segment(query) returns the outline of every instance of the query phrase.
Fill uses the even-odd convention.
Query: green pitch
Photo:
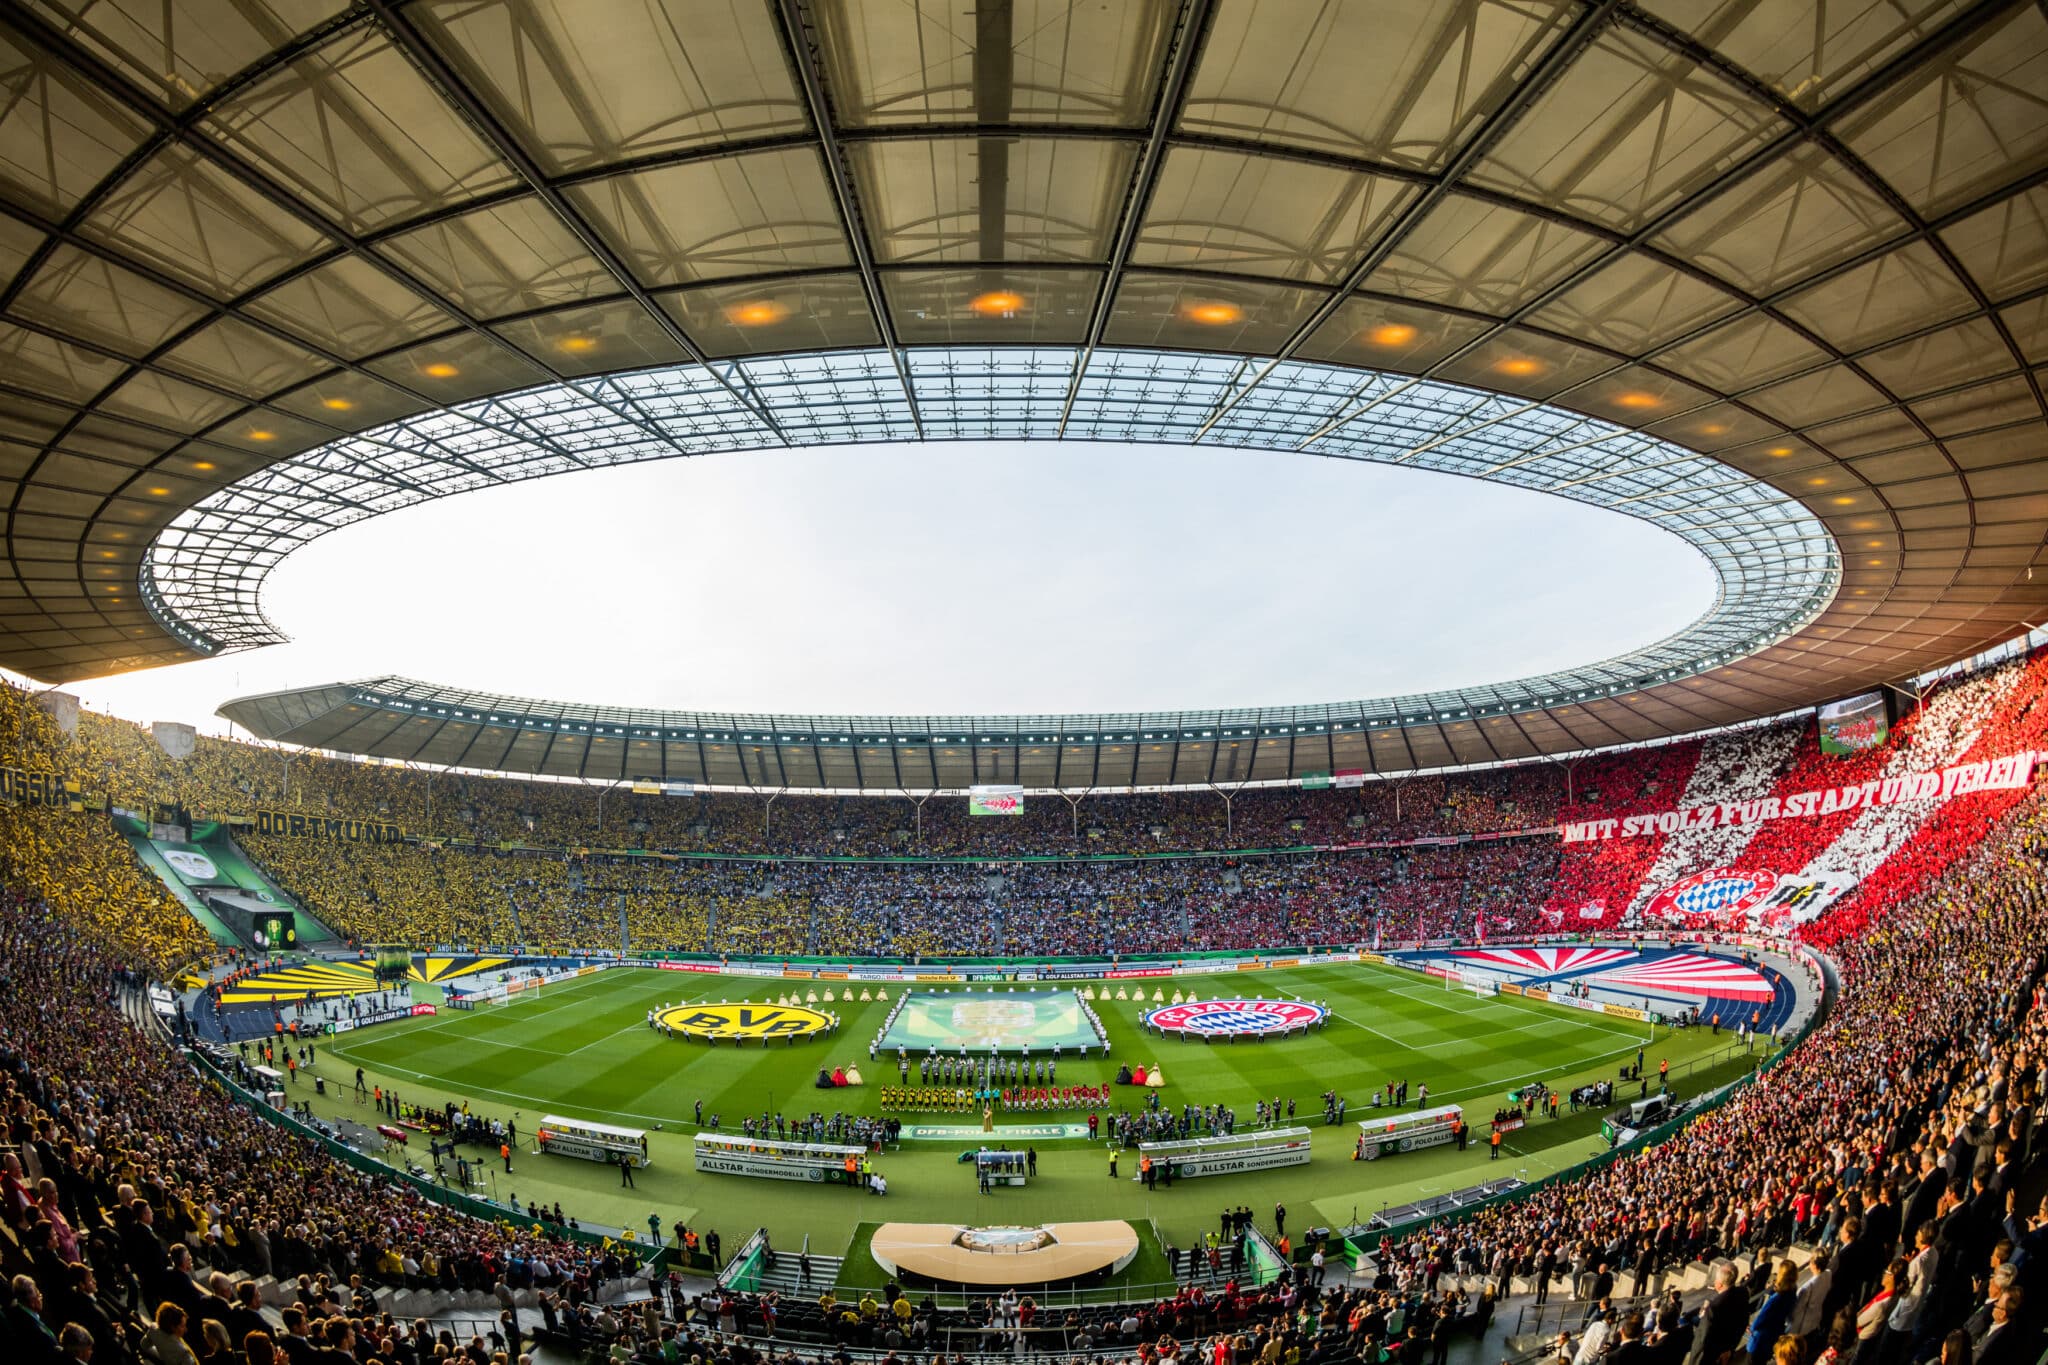
[[[1093,1003],[1113,1045],[1110,1059],[1061,1059],[1060,1082],[1110,1081],[1117,1063],[1156,1063],[1165,1069],[1164,1105],[1228,1103],[1249,1127],[1257,1098],[1296,1101],[1296,1122],[1313,1127],[1315,1156],[1310,1166],[1180,1183],[1147,1195],[1128,1156],[1110,1181],[1105,1146],[1084,1139],[1038,1139],[1039,1180],[982,1198],[957,1153],[972,1142],[914,1141],[877,1159],[891,1186],[888,1197],[693,1171],[689,1152],[696,1102],[735,1131],[746,1113],[875,1112],[878,1086],[896,1081],[894,1061],[866,1053],[894,1001],[842,999],[831,1005],[845,1021],[838,1036],[789,1046],[732,1048],[665,1037],[646,1028],[645,1012],[664,1003],[774,999],[779,984],[624,968],[561,984],[512,1005],[441,1014],[342,1035],[320,1046],[314,1071],[328,1082],[315,1111],[375,1123],[370,1106],[350,1103],[354,1069],[422,1105],[466,1100],[475,1112],[518,1118],[523,1147],[543,1113],[650,1128],[652,1165],[625,1191],[616,1171],[568,1158],[517,1153],[509,1176],[495,1160],[485,1196],[560,1203],[583,1222],[645,1231],[648,1213],[719,1232],[730,1248],[757,1224],[769,1227],[779,1245],[845,1251],[858,1222],[883,1220],[1035,1223],[1080,1217],[1152,1220],[1170,1243],[1213,1228],[1224,1205],[1249,1204],[1269,1230],[1275,1202],[1289,1206],[1288,1228],[1344,1224],[1382,1208],[1516,1172],[1532,1179],[1601,1151],[1596,1113],[1539,1121],[1511,1137],[1498,1163],[1477,1143],[1463,1153],[1446,1146],[1365,1163],[1350,1161],[1357,1120],[1371,1116],[1370,1094],[1392,1080],[1429,1086],[1431,1103],[1461,1102],[1481,1132],[1508,1089],[1538,1078],[1562,1089],[1606,1076],[1644,1045],[1650,1072],[1667,1057],[1677,1092],[1694,1095],[1754,1064],[1754,1054],[1726,1056],[1729,1040],[1697,1030],[1648,1038],[1646,1026],[1510,997],[1480,999],[1410,973],[1372,966],[1337,965],[1257,974],[1257,991],[1326,1000],[1334,1016],[1328,1027],[1305,1037],[1235,1045],[1161,1040],[1137,1028],[1157,982],[1147,982],[1145,1001],[1098,998]],[[818,1068],[852,1063],[863,1069],[865,1087],[824,1091],[812,1087]],[[1243,974],[1164,982],[1200,995],[1233,996],[1248,984]],[[1320,1094],[1333,1089],[1351,1101],[1344,1127],[1322,1127]],[[966,1118],[904,1115],[906,1123],[962,1124]],[[310,1098],[311,1081],[302,1073],[293,1100]]]
[[[1057,1045],[1065,1058],[1073,1058],[1083,1046],[1099,1053],[1100,1039],[1085,1015],[1077,989],[1012,991],[1008,992],[971,991],[951,992],[912,991],[882,1039],[882,1051],[892,1055],[901,1047],[913,1062],[935,1050],[941,1053],[1031,1052],[1043,1058]]]

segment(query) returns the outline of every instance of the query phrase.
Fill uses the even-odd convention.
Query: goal
[[[1454,970],[1446,974],[1445,980],[1446,990],[1463,989],[1480,998],[1490,998],[1498,993],[1498,980],[1490,976],[1465,970]]]

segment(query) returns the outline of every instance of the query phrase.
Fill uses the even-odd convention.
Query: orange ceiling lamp
[[[740,326],[754,327],[775,325],[789,316],[789,308],[777,300],[769,299],[758,299],[732,304],[723,309],[724,315],[728,321]]]
[[[1243,316],[1242,309],[1234,304],[1223,301],[1212,300],[1186,304],[1182,311],[1188,319],[1200,324],[1214,326],[1226,325],[1240,320]]]
[[[1659,407],[1662,400],[1655,395],[1644,391],[1633,390],[1623,392],[1617,395],[1614,401],[1618,406],[1638,410]]]
[[[443,361],[436,361],[421,367],[421,372],[428,377],[439,379],[453,378],[460,374],[460,370],[453,364]]]
[[[1012,290],[997,289],[985,292],[972,299],[969,305],[972,310],[981,315],[992,317],[1011,316],[1023,310],[1025,301],[1022,295]]]
[[[1530,357],[1518,357],[1505,358],[1498,362],[1495,367],[1501,373],[1518,377],[1526,377],[1538,374],[1545,368],[1542,362]]]
[[[1414,341],[1418,335],[1418,329],[1411,324],[1388,322],[1370,328],[1363,334],[1366,341],[1373,345],[1390,348],[1405,346]]]

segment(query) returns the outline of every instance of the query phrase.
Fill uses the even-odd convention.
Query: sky
[[[562,476],[445,499],[340,530],[297,553],[271,575],[264,607],[293,641],[283,646],[67,687],[95,710],[226,731],[212,711],[232,696],[388,674],[513,695],[711,711],[944,714],[1167,710],[1347,700],[1486,683],[1593,661],[1652,642],[1698,616],[1713,600],[1713,575],[1692,547],[1641,521],[1540,494],[1424,471],[1297,455],[1173,445],[937,443],[713,455]]]

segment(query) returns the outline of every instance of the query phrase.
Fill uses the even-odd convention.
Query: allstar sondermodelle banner
[[[1559,830],[1565,843],[1636,837],[1784,819],[1817,817],[1920,800],[1945,800],[1979,791],[2021,789],[2030,784],[2037,753],[2026,752],[1960,764],[1939,770],[1749,801],[1562,824]]]

